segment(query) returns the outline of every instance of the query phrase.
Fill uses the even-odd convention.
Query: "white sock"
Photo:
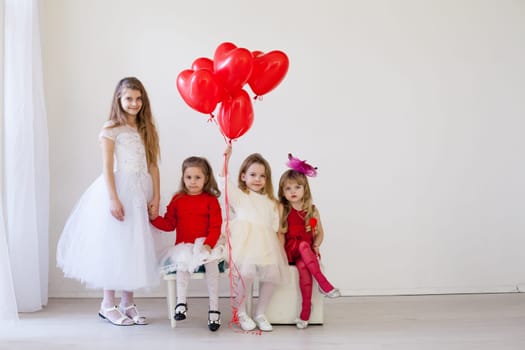
[[[251,290],[252,292],[253,279],[249,278],[242,277],[242,282],[239,277],[236,282],[236,287],[237,293],[236,300],[238,311],[238,313],[246,313],[246,303],[251,301],[252,295],[250,295]]]
[[[256,316],[264,314],[267,306],[271,300],[271,298],[273,295],[275,289],[275,285],[274,283],[266,282],[262,282],[261,284],[260,282],[259,296],[256,310],[255,314]]]
[[[205,264],[206,273],[205,274],[209,297],[209,310],[219,311],[219,272],[218,265],[217,261],[213,261]]]
[[[176,281],[177,289],[177,304],[182,303],[186,303],[187,299],[187,288],[189,283],[190,277],[190,273],[187,271],[177,271]]]
[[[115,291],[113,290],[104,290],[103,299],[101,303],[101,307],[106,308],[110,308],[114,306],[115,306]]]

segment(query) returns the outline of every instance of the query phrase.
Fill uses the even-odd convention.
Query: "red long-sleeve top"
[[[198,238],[205,237],[204,244],[208,244],[211,248],[215,247],[221,233],[222,217],[220,205],[217,198],[205,192],[198,195],[190,195],[183,193],[176,194],[171,200],[163,217],[159,216],[150,222],[157,228],[164,231],[172,231],[176,230],[176,239],[175,244],[184,243],[193,243]]]

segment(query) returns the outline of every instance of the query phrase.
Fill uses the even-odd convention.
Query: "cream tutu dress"
[[[66,277],[80,280],[90,288],[98,288],[110,290],[125,290],[130,291],[155,285],[159,282],[158,268],[153,237],[153,228],[148,219],[147,204],[153,194],[151,177],[148,172],[145,151],[141,137],[135,129],[127,125],[111,128],[106,124],[99,136],[114,140],[115,169],[114,174],[117,192],[125,213],[124,221],[119,221],[111,215],[107,187],[103,175],[99,176],[89,187],[77,203],[66,223],[57,247],[57,266],[62,269]]]
[[[277,233],[279,226],[279,216],[277,204],[266,195],[250,191],[246,193],[228,181],[228,190],[229,204],[232,211],[230,221],[230,237],[232,261],[237,267],[242,277],[256,279],[262,282],[283,283],[289,279],[289,271],[287,259],[283,248],[278,240]],[[224,178],[219,177],[222,186],[224,190]]]

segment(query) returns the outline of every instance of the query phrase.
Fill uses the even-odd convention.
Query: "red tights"
[[[300,316],[301,320],[308,321],[310,317],[313,280],[312,277],[316,280],[320,288],[325,292],[330,292],[334,287],[327,279],[321,271],[319,262],[315,254],[310,246],[306,241],[300,242],[298,249],[300,256],[296,261],[296,265],[299,277],[299,283],[302,299],[302,308]]]

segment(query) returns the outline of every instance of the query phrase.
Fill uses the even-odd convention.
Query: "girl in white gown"
[[[57,264],[63,271],[66,277],[78,279],[90,288],[104,289],[104,295],[98,315],[115,325],[147,324],[146,319],[140,316],[134,302],[133,294],[136,289],[151,287],[159,282],[159,277],[151,224],[149,220],[148,211],[158,216],[160,196],[159,191],[160,185],[158,165],[159,153],[158,135],[155,127],[148,97],[143,85],[137,78],[123,78],[117,85],[114,95],[109,120],[105,123],[99,136],[103,155],[103,174],[92,183],[77,203],[66,223],[57,247]],[[115,303],[115,290],[122,290],[122,295],[119,307]]]

